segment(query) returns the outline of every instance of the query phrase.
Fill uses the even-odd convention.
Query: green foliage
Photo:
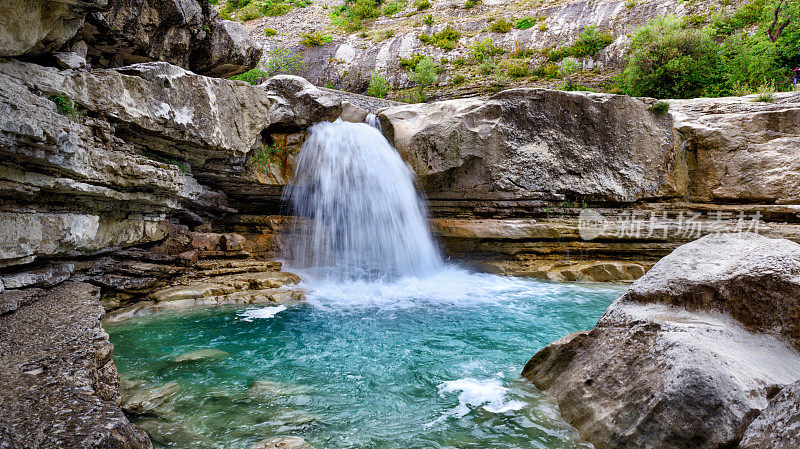
[[[453,28],[452,24],[448,24],[444,29],[432,35],[425,33],[421,33],[418,37],[421,41],[427,44],[442,48],[447,50],[451,50],[455,48],[460,37],[461,37],[461,33]]]
[[[251,69],[239,75],[236,75],[229,78],[231,80],[236,80],[243,81],[247,82],[252,85],[257,85],[259,78],[266,77],[270,75],[259,67]]]
[[[515,51],[511,53],[511,57],[517,59],[529,58],[530,57],[534,54],[534,50],[524,47],[520,47],[515,50]]]
[[[413,71],[417,66],[422,59],[427,56],[418,53],[414,53],[408,58],[400,58],[399,65],[404,68],[408,70]]]
[[[487,36],[484,40],[474,43],[471,48],[471,54],[474,60],[479,63],[498,55],[506,53],[506,50],[494,44],[493,40]]]
[[[54,102],[56,106],[58,113],[65,116],[74,117],[78,116],[78,113],[76,103],[68,96],[58,94],[60,95],[54,95],[50,97],[50,100]]]
[[[636,96],[650,96],[658,98],[674,98],[693,97],[701,95],[710,84],[715,84],[717,80],[716,68],[719,62],[718,44],[712,40],[712,31],[708,29],[701,30],[683,28],[681,20],[674,16],[653,18],[647,25],[636,30],[632,36],[628,65],[623,74],[623,82],[627,93]]]
[[[752,0],[741,5],[732,15],[715,17],[711,25],[698,30],[699,20],[680,20],[673,16],[657,18],[634,32],[628,66],[623,74],[623,83],[626,93],[634,95],[645,95],[663,98],[681,98],[698,96],[743,95],[762,90],[765,85],[779,90],[789,88],[789,69],[800,64],[800,26],[794,16],[800,17],[800,2],[789,3],[778,0]],[[775,12],[778,7],[778,19],[775,23]]]
[[[265,28],[264,31],[264,35],[270,37],[270,36],[274,36],[278,34],[276,30],[269,28]]]
[[[589,25],[584,28],[578,36],[576,41],[570,45],[551,51],[549,55],[550,60],[557,61],[569,56],[578,57],[594,56],[600,50],[606,47],[612,43],[614,39],[608,32],[600,32],[594,25]]]
[[[527,76],[529,73],[528,66],[526,62],[518,61],[509,61],[506,65],[506,73],[509,77],[514,78],[521,78]]]
[[[434,24],[434,19],[433,15],[427,15],[424,20],[423,18],[423,23],[428,26],[430,26]]]
[[[466,58],[462,56],[460,56],[458,57],[452,61],[453,65],[457,67],[461,67],[465,65],[466,63]]]
[[[572,56],[565,58],[558,64],[558,76],[565,78],[566,84],[561,88],[564,90],[576,90],[576,85],[571,76],[581,70],[581,64]]]
[[[774,82],[766,82],[759,87],[759,92],[758,96],[751,101],[758,102],[770,102],[774,101],[774,94],[776,90]]]
[[[669,109],[670,105],[668,102],[664,101],[659,101],[652,105],[650,108],[651,111],[659,115],[663,115],[667,113]]]
[[[387,29],[385,33],[385,38],[387,39],[393,37],[395,34],[394,30],[390,29]]]
[[[314,32],[304,33],[301,37],[300,43],[305,46],[320,46],[326,43],[332,42],[332,37],[329,35],[319,33],[315,31]]]
[[[414,0],[414,1],[413,5],[416,10],[421,11],[426,9],[430,7],[431,5],[430,1],[428,0]]]
[[[512,27],[512,25],[509,21],[504,18],[499,19],[492,22],[489,28],[491,32],[502,33],[506,33],[510,31]]]
[[[458,85],[462,84],[465,80],[465,76],[462,74],[456,74],[451,81],[453,85]]]
[[[385,98],[388,92],[389,88],[385,77],[376,71],[373,70],[371,73],[371,78],[370,83],[367,90],[367,95],[379,98]]]
[[[419,62],[411,74],[412,81],[417,84],[419,97],[424,100],[425,96],[423,90],[437,82],[436,69],[436,65],[430,57],[424,56]]]
[[[285,152],[285,148],[280,147],[277,145],[273,145],[269,146],[262,146],[250,151],[247,163],[251,167],[258,172],[264,174],[268,173],[273,165],[278,163]]]
[[[515,27],[516,29],[525,30],[533,27],[538,21],[538,17],[526,17],[521,19],[516,23]]]
[[[637,2],[636,0],[626,0],[625,3],[625,7],[630,10],[636,6]]]
[[[480,1],[482,0],[466,0],[464,7],[466,9],[470,9],[475,6],[482,2]]]
[[[380,17],[382,10],[380,7],[382,0],[345,0],[344,4],[334,8],[330,15],[332,23],[350,32],[358,31],[364,27],[365,22]]]
[[[406,0],[394,0],[383,5],[381,12],[383,16],[391,16],[405,9],[407,4]]]
[[[267,61],[260,64],[260,68],[269,76],[273,76],[279,74],[297,74],[307,68],[301,55],[292,51],[284,47],[273,47],[267,55]]]
[[[294,7],[306,7],[311,3],[307,0],[228,0],[220,11],[222,18],[228,20],[248,21],[263,16],[279,16],[287,13]]]

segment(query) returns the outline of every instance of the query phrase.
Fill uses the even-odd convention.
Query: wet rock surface
[[[800,310],[798,303],[799,244],[747,234],[740,236],[707,237],[679,248],[654,266],[609,308],[593,330],[574,333],[545,347],[528,362],[522,374],[555,397],[564,418],[578,429],[582,437],[601,448],[632,447],[694,448],[736,447],[747,432],[751,441],[756,441],[767,426],[750,427],[760,415],[763,421],[785,418],[770,417],[770,400],[774,392],[800,379],[800,355],[797,336],[790,321]],[[791,409],[781,408],[781,412],[792,416]]]
[[[112,356],[112,346],[99,324],[103,311],[99,304],[99,289],[84,283],[67,282],[47,291],[36,301],[22,306],[11,314],[0,315],[0,374],[4,380],[0,394],[0,446],[11,448],[63,448],[67,447],[143,449],[153,447],[144,431],[131,424],[119,408],[120,398],[117,388],[119,380]]]

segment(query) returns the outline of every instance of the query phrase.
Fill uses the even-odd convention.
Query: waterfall
[[[430,231],[424,202],[414,187],[414,173],[396,151],[375,127],[365,124],[339,122],[322,122],[311,127],[309,135],[295,161],[295,178],[293,184],[287,187],[284,197],[298,219],[285,252],[292,266],[303,269],[311,269],[324,277],[351,279],[382,279],[410,275],[422,275],[438,271],[442,265],[441,255]]]

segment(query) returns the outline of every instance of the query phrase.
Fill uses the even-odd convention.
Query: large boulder
[[[562,200],[566,197],[624,202],[684,195],[686,166],[682,164],[680,149],[673,138],[672,123],[669,117],[660,116],[648,110],[648,104],[626,96],[536,89],[514,89],[502,92],[488,99],[463,99],[416,105],[400,105],[383,110],[380,117],[385,133],[416,171],[427,194],[433,198],[445,198],[510,200],[535,199]]]
[[[555,397],[564,418],[578,429],[582,437],[599,448],[708,448],[735,447],[753,420],[764,410],[775,390],[800,379],[800,332],[800,244],[748,234],[708,236],[681,247],[663,259],[612,304],[593,330],[574,333],[542,349],[527,364],[522,374]]]
[[[196,0],[109,0],[107,11],[90,14],[83,29],[76,39],[84,41],[88,46],[89,63],[106,67],[114,67],[148,61],[165,61],[199,73],[214,76],[227,77],[241,73],[255,66],[261,57],[262,49],[245,31],[240,24],[221,21],[217,9],[209,3]]]
[[[38,55],[52,52],[59,48],[72,38],[83,24],[87,12],[105,7],[109,0],[83,0],[67,1],[45,0],[3,0],[2,9],[0,16],[0,57],[27,55]]]

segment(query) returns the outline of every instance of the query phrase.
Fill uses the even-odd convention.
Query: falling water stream
[[[414,187],[413,173],[374,126],[336,122],[315,125],[297,159],[297,178],[286,197],[298,219],[286,252],[293,270],[303,274],[308,301],[298,306],[256,306],[213,309],[132,319],[107,329],[115,346],[115,359],[123,377],[149,389],[174,381],[181,387],[157,412],[131,417],[151,435],[156,447],[246,449],[268,437],[301,436],[317,449],[589,448],[561,418],[553,402],[518,375],[527,360],[546,344],[572,332],[590,328],[620,291],[620,286],[549,282],[474,273],[443,263],[429,227],[423,200]],[[176,362],[176,355],[210,347],[228,356],[192,362]]]

